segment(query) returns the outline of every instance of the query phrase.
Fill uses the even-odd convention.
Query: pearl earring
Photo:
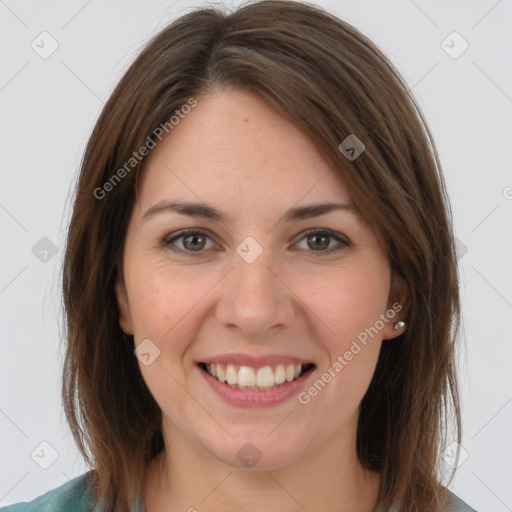
[[[405,322],[401,321],[399,321],[394,324],[394,329],[398,330],[404,327],[405,327]]]

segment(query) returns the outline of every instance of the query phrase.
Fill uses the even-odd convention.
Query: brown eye
[[[307,232],[301,240],[306,240],[307,248],[312,250],[308,251],[309,252],[319,253],[314,256],[320,255],[319,256],[335,252],[351,245],[348,240],[329,230],[318,229]],[[337,242],[333,247],[331,244],[333,240]]]
[[[188,250],[199,250],[204,248],[205,244],[206,236],[199,234],[191,234],[182,236],[183,242],[183,246]]]
[[[196,230],[187,230],[179,233],[169,238],[169,237],[163,240],[164,245],[178,252],[193,253],[200,253],[208,249],[212,248],[213,243],[208,235],[204,231]],[[206,248],[209,239],[212,245]]]
[[[313,249],[327,249],[329,245],[329,240],[330,236],[325,234],[314,234],[308,236],[308,246]]]
[[[190,229],[180,232],[164,239],[161,243],[165,246],[176,252],[193,256],[199,256],[208,250],[217,247],[211,238],[204,230]],[[329,230],[320,229],[311,230],[304,234],[301,240],[306,240],[306,247],[300,247],[300,249],[312,253],[316,256],[328,255],[351,245],[350,241],[338,234]]]

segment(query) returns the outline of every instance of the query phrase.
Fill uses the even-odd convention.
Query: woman
[[[228,16],[215,9],[198,9],[174,21],[147,45],[119,83],[98,120],[84,155],[69,232],[63,272],[63,289],[67,323],[67,348],[62,395],[74,438],[92,470],[30,503],[6,507],[8,512],[55,510],[141,511],[324,510],[373,512],[472,511],[442,484],[442,450],[460,440],[460,412],[454,358],[459,322],[459,291],[450,208],[435,146],[420,111],[394,67],[369,40],[348,24],[310,4],[273,0],[246,5]],[[456,437],[447,437],[450,420]]]

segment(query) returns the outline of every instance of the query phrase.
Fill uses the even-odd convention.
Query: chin
[[[229,437],[221,446],[207,446],[208,451],[221,462],[236,469],[273,470],[287,466],[297,460],[304,451],[304,442],[299,439],[295,440],[288,436],[283,436],[272,438],[272,434],[268,435],[275,427],[264,426],[263,432],[254,433],[254,427],[250,428],[251,433],[242,433],[233,438]]]

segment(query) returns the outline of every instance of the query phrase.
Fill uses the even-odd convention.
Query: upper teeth
[[[302,365],[290,364],[286,365],[280,364],[273,369],[269,366],[258,368],[254,368],[247,366],[237,366],[233,364],[206,364],[206,368],[209,373],[220,381],[236,387],[252,389],[263,388],[270,388],[288,381],[290,382],[299,376],[302,370]]]

